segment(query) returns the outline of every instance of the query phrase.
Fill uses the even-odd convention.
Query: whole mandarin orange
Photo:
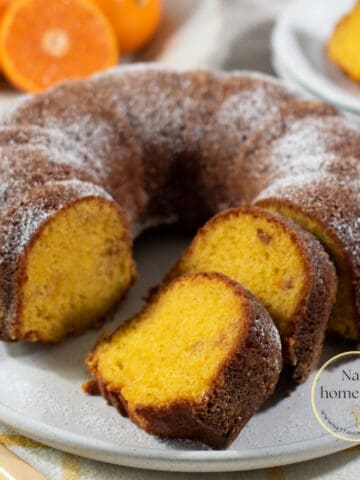
[[[94,0],[103,11],[112,24],[118,38],[120,48],[123,53],[131,53],[141,48],[150,40],[157,30],[160,23],[162,11],[162,0]]]

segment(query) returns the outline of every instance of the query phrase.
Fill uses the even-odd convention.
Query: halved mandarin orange
[[[0,0],[0,21],[1,21],[5,12],[10,5],[11,1],[12,0]]]
[[[10,4],[11,0],[0,0],[0,26],[3,19],[4,15]],[[0,59],[0,71],[1,69],[1,57]]]
[[[162,9],[162,0],[94,0],[107,16],[116,32],[122,53],[130,53],[135,51],[144,46],[150,40],[157,30],[160,24]]]
[[[100,9],[90,0],[14,0],[5,12],[0,33],[0,56],[4,73],[12,83],[21,89],[31,92],[42,91],[67,79],[75,79],[84,78],[96,72],[107,68],[117,63],[119,51],[115,34],[111,25]]]

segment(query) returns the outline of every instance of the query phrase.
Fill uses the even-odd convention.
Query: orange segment
[[[162,8],[162,0],[94,0],[107,16],[114,28],[118,37],[119,44],[122,52],[127,53],[133,52],[144,46],[151,38],[155,33],[159,26],[161,18]]]
[[[67,79],[84,78],[95,72],[102,70],[117,63],[118,55],[118,48],[115,34],[110,24],[100,9],[89,0],[15,0],[9,7],[5,13],[0,34],[0,55],[5,75],[17,86],[25,91],[38,92]]]

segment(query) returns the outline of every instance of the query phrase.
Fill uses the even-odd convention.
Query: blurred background
[[[317,97],[335,105],[355,124],[360,124],[360,2],[353,0],[94,0],[0,0],[0,104],[11,100],[22,92],[38,92],[69,79],[84,78],[116,66],[137,62],[158,62],[167,67],[180,69],[197,68],[248,69],[276,75],[291,87],[308,96]]]

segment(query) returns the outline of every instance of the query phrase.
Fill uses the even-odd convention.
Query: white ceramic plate
[[[360,114],[360,85],[352,81],[347,77],[334,65],[328,60],[325,49],[328,40],[337,22],[354,5],[354,0],[299,0],[292,3],[279,19],[273,33],[272,46],[274,56],[302,88],[345,111],[358,115]]]
[[[219,66],[225,51],[219,47],[223,30],[224,22],[223,8],[219,0],[164,0],[164,6],[163,19],[159,31],[147,47],[139,53],[132,57],[122,59],[122,63],[128,63],[134,61],[156,61],[169,68],[184,69],[214,67]],[[19,96],[19,91],[11,87],[4,79],[0,77],[0,107]]]
[[[101,461],[130,466],[173,471],[224,471],[260,468],[302,461],[326,455],[350,447],[349,443],[338,440],[324,431],[317,422],[311,409],[310,398],[311,380],[295,389],[290,396],[286,396],[288,385],[280,385],[277,393],[248,424],[229,450],[221,451],[211,451],[198,444],[188,441],[165,441],[148,435],[122,417],[100,397],[89,397],[82,392],[81,384],[89,378],[84,366],[84,357],[99,335],[99,331],[92,331],[79,338],[73,338],[57,346],[45,346],[22,344],[0,344],[0,421],[28,436],[43,443],[62,450]],[[140,281],[132,290],[127,300],[121,307],[116,320],[105,327],[112,330],[123,320],[139,310],[142,297],[150,286],[156,284],[180,253],[189,239],[175,234],[159,232],[144,235],[136,244],[136,255],[140,272]],[[346,345],[333,346],[328,344],[324,359],[337,352],[349,349]]]
[[[296,80],[292,75],[286,67],[279,59],[273,56],[272,61],[272,66],[274,70],[278,76],[288,87],[300,93],[305,97],[312,98],[316,97],[316,95],[307,89]],[[355,127],[360,128],[360,115],[349,111],[344,109],[341,110],[346,119]]]
[[[271,63],[274,71],[281,80],[291,89],[296,91],[302,95],[306,97],[313,97],[310,92],[307,91],[304,87],[300,85],[287,69],[277,57],[273,56],[271,60]]]

